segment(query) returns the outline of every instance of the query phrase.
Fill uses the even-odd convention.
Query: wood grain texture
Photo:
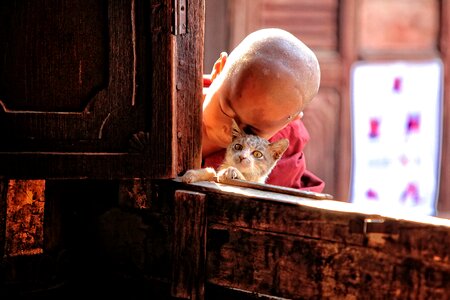
[[[0,53],[4,58],[0,63],[0,174],[12,178],[30,179],[61,178],[119,179],[124,178],[172,178],[182,171],[200,164],[200,112],[204,25],[204,1],[191,1],[184,9],[187,15],[187,32],[176,36],[172,33],[173,1],[120,0],[116,1],[97,1],[87,6],[78,1],[15,3],[0,4]],[[139,142],[139,151],[130,152],[130,139],[142,131],[148,138]]]
[[[6,238],[6,228],[7,208],[7,202],[8,184],[8,180],[2,177],[0,177],[0,230],[0,257],[4,257]]]
[[[347,299],[348,294],[358,298],[384,299],[401,299],[415,297],[422,299],[445,299],[450,285],[450,262],[448,252],[450,241],[449,226],[439,226],[383,217],[383,226],[364,229],[364,221],[371,216],[360,213],[319,209],[300,205],[296,206],[273,202],[263,202],[251,199],[217,195],[208,205],[208,282],[222,286],[290,299],[318,298]]]
[[[310,47],[318,51],[327,51],[334,52],[338,51],[338,32],[339,28],[337,25],[339,17],[338,2],[334,0],[318,1],[302,1],[280,0],[275,1],[269,0],[261,0],[260,27],[276,27],[285,29],[298,37]]]
[[[290,235],[280,234],[264,231],[257,231],[240,228],[217,225],[210,228],[208,232],[208,243],[215,244],[222,243],[219,249],[211,249],[208,256],[209,283],[291,299],[321,299],[325,298],[346,299],[351,295],[356,299],[366,298],[375,299],[403,299],[407,298],[430,299],[446,299],[449,286],[448,280],[450,273],[449,264],[442,264],[416,257],[397,255],[393,252],[376,249]],[[227,235],[227,241],[222,239]]]
[[[337,147],[333,146],[340,144],[339,126],[331,126],[332,123],[336,125],[340,123],[340,107],[342,100],[338,91],[332,88],[322,87],[319,93],[304,111],[303,121],[310,135],[310,139],[304,150],[304,154],[308,169],[322,179],[325,183],[324,193],[332,193],[336,192],[340,179],[338,175],[338,163],[341,158]],[[342,197],[342,195],[335,195],[336,200],[346,201],[346,197]]]
[[[217,299],[255,299],[260,296],[265,299],[447,299],[450,282],[450,224],[447,220],[430,217],[414,218],[400,214],[382,215],[360,210],[351,203],[325,200],[314,200],[278,194],[278,198],[269,192],[210,183],[182,184],[177,182],[172,188],[192,189],[207,195],[207,240],[206,295],[215,296],[221,293]]]
[[[1,24],[0,35],[3,43],[0,51],[7,59],[1,62],[0,88],[2,101],[7,109],[19,111],[83,111],[86,106],[93,96],[108,85],[107,62],[107,44],[105,39],[108,28],[107,20],[108,14],[101,1],[93,1],[89,10],[85,9],[83,1],[68,1],[52,6],[48,11],[41,9],[46,3],[39,1],[18,3],[14,2],[2,3],[0,11]]]
[[[204,299],[205,262],[206,260],[206,195],[199,193],[179,190],[175,192],[174,225],[174,231],[172,245],[172,296],[184,299]]]
[[[158,299],[359,299],[448,299],[450,280],[450,221],[433,217],[414,217],[398,213],[387,215],[361,209],[353,204],[330,200],[320,200],[210,182],[184,184],[178,180],[151,180],[146,191],[145,207],[132,204],[132,196],[125,201],[118,199],[119,187],[109,181],[47,181],[44,256],[3,257],[0,266],[2,292],[11,289],[15,295],[26,290],[42,291],[62,282],[68,282],[59,295],[84,295],[92,286],[99,295],[134,295],[139,294]],[[136,194],[136,204],[142,203],[142,190],[133,188],[129,193]]]
[[[176,174],[184,173],[187,169],[199,168],[201,164],[201,140],[202,116],[201,105],[203,98],[202,87],[203,89],[203,72],[204,40],[205,4],[203,0],[189,0],[187,7],[187,26],[186,33],[177,36],[177,46],[176,57],[174,61],[176,69],[176,103],[176,134],[175,132],[177,146],[176,150],[177,156]]]

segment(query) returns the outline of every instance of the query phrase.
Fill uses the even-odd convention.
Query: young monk
[[[290,142],[289,147],[270,175],[266,183],[316,192],[321,192],[324,187],[324,182],[306,169],[305,158],[302,150],[309,139],[309,135],[301,120],[305,108],[317,94],[320,82],[320,70],[318,61],[314,53],[303,43],[293,35],[281,29],[270,28],[259,30],[247,36],[228,56],[224,51],[215,64],[210,78],[205,76],[205,85],[209,87],[204,90],[202,138],[202,147],[203,167],[217,168],[223,160],[225,149],[231,141],[231,126],[233,118],[244,132],[261,136],[272,142],[287,137]]]

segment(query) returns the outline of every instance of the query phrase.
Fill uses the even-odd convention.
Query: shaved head
[[[308,104],[316,95],[318,91],[320,82],[320,70],[318,61],[315,54],[306,45],[293,35],[286,31],[274,28],[268,28],[259,30],[250,34],[232,51],[228,57],[227,62],[223,70],[224,80],[229,83],[231,89],[242,84],[250,73],[260,86],[273,86],[275,95],[278,89],[286,88],[298,93],[299,100],[302,108]],[[283,101],[283,99],[275,98],[276,101]],[[291,82],[286,80],[291,78]]]
[[[318,93],[320,82],[320,68],[316,55],[306,45],[293,35],[281,29],[269,28],[259,30],[250,34],[227,56],[221,56],[220,60],[223,65],[213,81],[205,97],[203,105],[203,154],[208,153],[219,148],[224,148],[230,142],[231,120],[234,119],[240,128],[247,133],[254,134],[268,139],[292,121],[301,115],[304,109]]]

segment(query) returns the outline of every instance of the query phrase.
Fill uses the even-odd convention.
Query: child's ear
[[[232,125],[231,129],[232,135],[232,139],[239,138],[237,137],[242,137],[244,134],[239,127],[234,119],[232,119]]]
[[[212,81],[220,74],[223,69],[227,59],[228,54],[226,52],[222,52],[219,57],[214,64],[213,69],[211,75],[211,81]]]
[[[279,140],[270,144],[269,146],[272,154],[272,157],[276,160],[280,159],[281,157],[287,149],[289,145],[289,140],[287,139],[282,139],[280,140]]]

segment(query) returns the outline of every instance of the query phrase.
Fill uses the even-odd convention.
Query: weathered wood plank
[[[7,199],[8,183],[8,179],[1,177],[0,178],[0,257],[3,257],[4,255],[6,239],[6,228],[7,208]]]
[[[208,282],[222,286],[291,299],[412,299],[447,299],[450,283],[450,264],[425,260],[416,256],[399,254],[379,249],[323,240],[224,225],[214,224],[208,228]]]
[[[412,299],[447,299],[450,286],[450,221],[432,217],[415,218],[398,214],[388,215],[365,211],[350,203],[325,200],[316,200],[207,182],[188,185],[179,185],[187,190],[192,189],[208,195],[207,210],[208,229],[207,236],[207,282],[211,296],[222,289],[230,291],[230,295],[251,299],[259,297],[297,299]],[[179,183],[174,182],[172,188],[177,188]]]
[[[8,188],[7,194],[6,225],[6,231],[5,256],[30,255],[42,253],[43,239],[44,200],[45,184],[45,180],[10,180],[7,184]]]
[[[176,97],[175,101],[176,119],[177,157],[176,174],[184,173],[188,169],[200,167],[201,163],[201,105],[203,98],[202,90],[203,84],[203,67],[204,47],[205,0],[189,0],[187,7],[187,14],[186,33],[177,36],[177,42],[176,57],[172,63],[176,71],[175,85],[176,89]]]
[[[184,299],[204,299],[204,289],[206,250],[206,196],[200,193],[188,191],[179,190],[175,192],[174,227],[174,232],[172,244],[172,296]]]

